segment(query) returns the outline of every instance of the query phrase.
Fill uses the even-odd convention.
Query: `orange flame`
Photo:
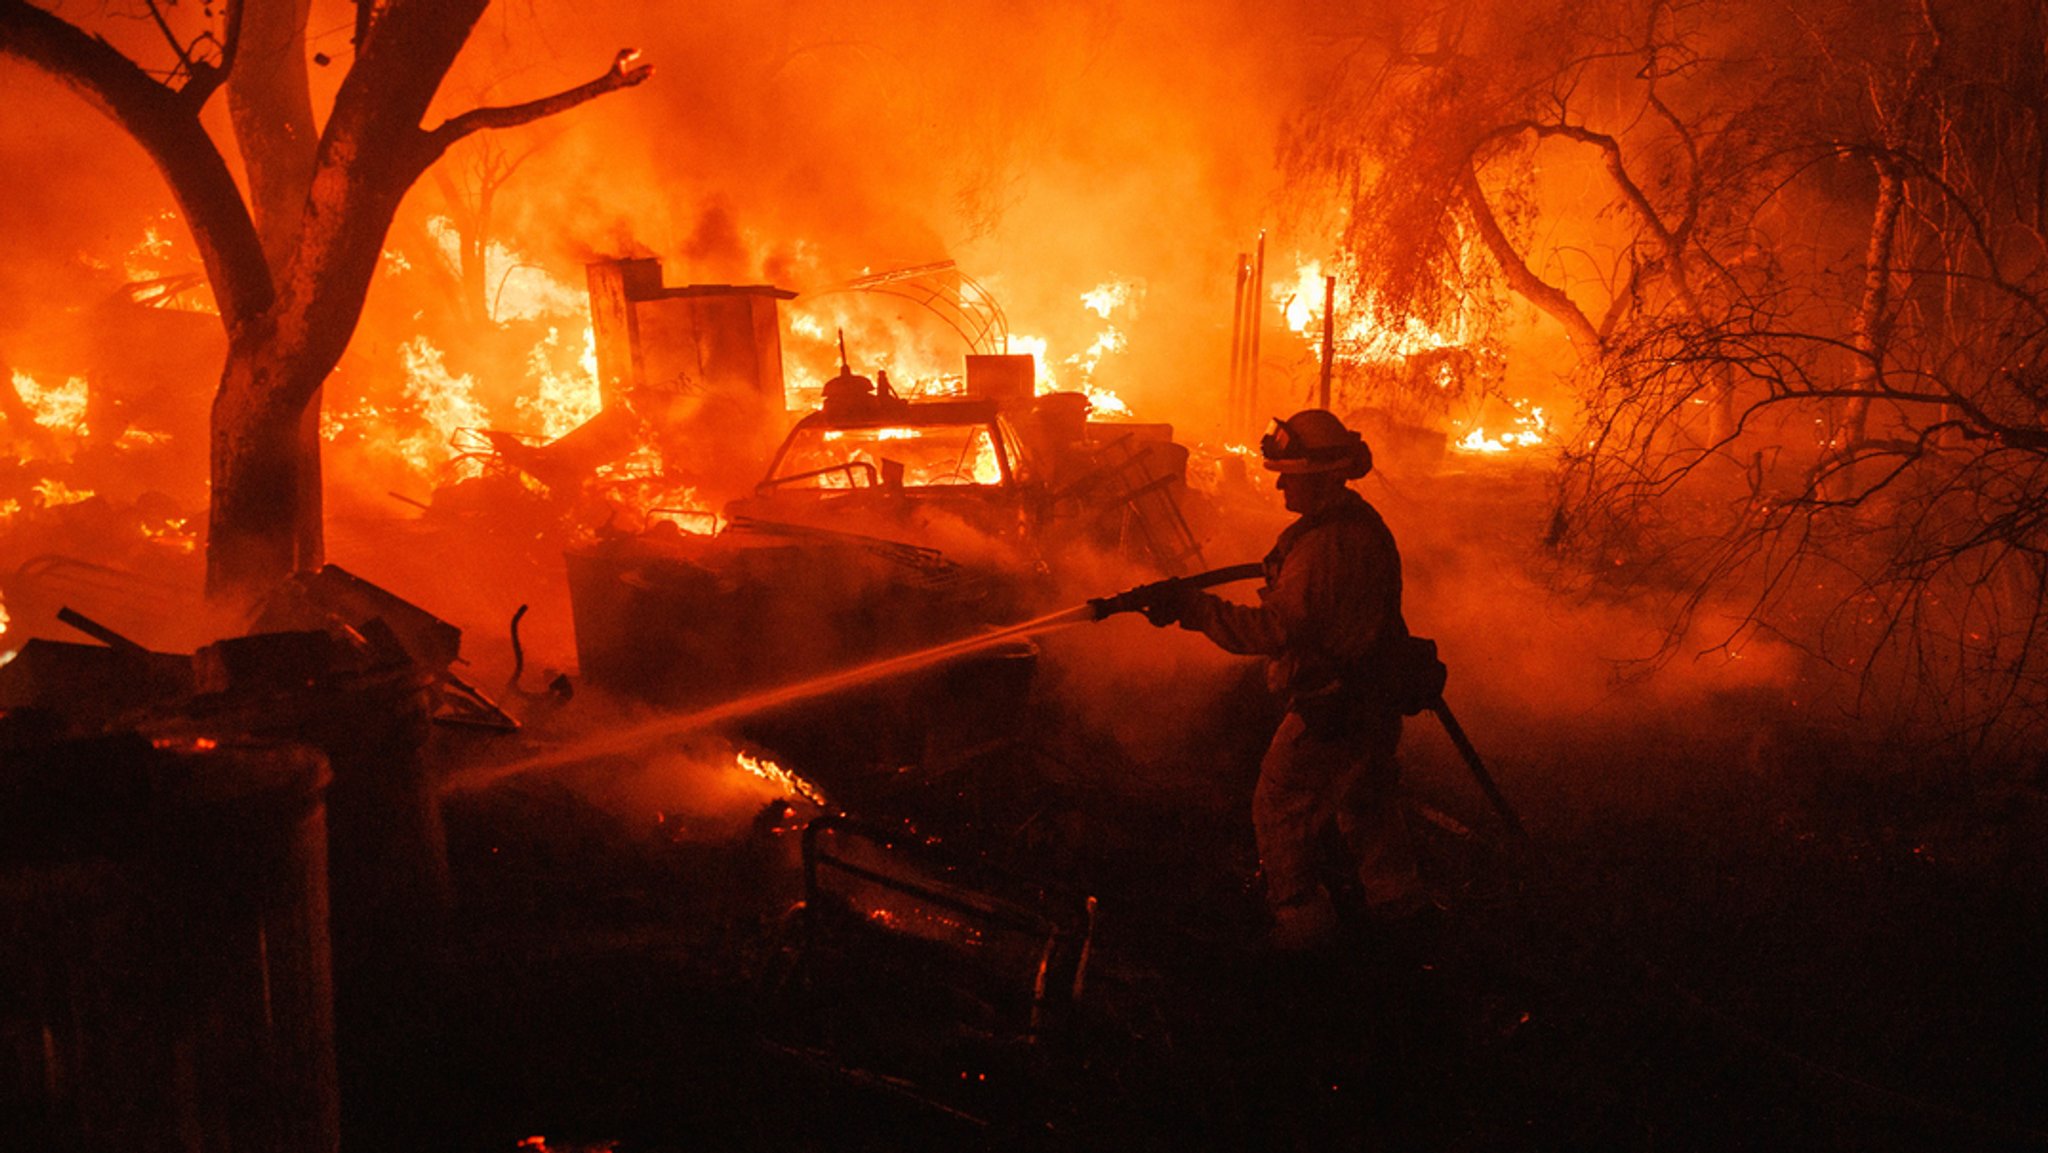
[[[822,808],[827,805],[823,794],[814,785],[770,759],[740,751],[735,754],[735,765],[741,770],[774,786],[786,795],[805,801]]]
[[[1527,413],[1516,417],[1513,428],[1495,437],[1488,437],[1483,427],[1475,427],[1463,438],[1452,445],[1454,449],[1469,453],[1495,454],[1507,452],[1516,447],[1535,447],[1543,444],[1549,432],[1548,422],[1541,407],[1530,407]],[[1526,402],[1514,404],[1519,410]]]
[[[90,434],[85,420],[89,399],[89,387],[85,377],[73,375],[64,384],[46,387],[25,372],[17,370],[12,373],[12,386],[37,425],[83,438]]]
[[[53,508],[69,504],[81,503],[94,497],[94,491],[87,489],[73,490],[56,478],[44,478],[33,487],[43,508]]]
[[[1389,363],[1425,352],[1468,345],[1474,338],[1466,317],[1460,312],[1449,331],[1437,330],[1413,315],[1390,323],[1376,293],[1369,289],[1359,292],[1356,262],[1347,256],[1328,269],[1318,259],[1301,262],[1292,281],[1280,280],[1268,290],[1288,329],[1300,335],[1319,353],[1327,276],[1337,276],[1334,309],[1337,321],[1333,334],[1337,360],[1354,364]]]
[[[602,405],[596,358],[594,328],[586,324],[583,329],[583,349],[577,361],[579,371],[560,372],[555,369],[555,355],[560,349],[559,330],[551,327],[543,339],[528,354],[527,373],[537,386],[535,396],[518,398],[514,404],[520,412],[540,421],[542,435],[550,441],[566,434],[597,415]]]
[[[189,529],[189,518],[168,518],[159,525],[142,525],[141,533],[151,542],[183,555],[190,555],[196,552],[199,543],[197,534]]]
[[[466,374],[457,376],[447,371],[442,352],[422,336],[400,346],[408,375],[403,395],[417,405],[428,428],[403,439],[400,445],[401,453],[417,467],[428,468],[445,464],[455,459],[451,441],[460,429],[484,426],[488,418],[484,408],[474,395],[476,381]],[[457,468],[458,475],[475,475],[482,467],[474,461],[462,461]]]

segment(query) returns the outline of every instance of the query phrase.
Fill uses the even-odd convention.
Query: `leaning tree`
[[[227,356],[211,411],[207,593],[217,603],[240,603],[322,559],[316,396],[352,338],[393,217],[409,189],[453,143],[482,130],[523,125],[649,78],[652,69],[622,50],[607,72],[582,85],[521,103],[473,108],[429,126],[424,123],[438,89],[489,0],[356,0],[352,59],[321,125],[308,86],[306,27],[311,0],[227,0],[196,34],[179,28],[159,0],[144,0],[144,14],[162,34],[167,67],[151,68],[85,27],[23,0],[0,0],[0,54],[24,61],[76,92],[143,148],[168,184],[200,252],[227,337]],[[202,120],[202,110],[224,86],[247,191]]]
[[[1702,639],[1733,651],[1762,631],[1853,675],[1855,712],[1931,725],[1925,731],[2022,747],[2048,723],[2048,215],[2048,3],[2043,0],[1611,0],[1546,0],[1510,7],[1474,0],[1370,1],[1329,32],[1327,79],[1292,124],[1283,161],[1298,186],[1332,194],[1347,211],[1344,242],[1383,301],[1424,314],[1473,292],[1472,277],[1529,302],[1569,335],[1580,420],[1564,439],[1550,543],[1585,558],[1606,587],[1677,591],[1674,642],[1706,605],[1730,623]]]

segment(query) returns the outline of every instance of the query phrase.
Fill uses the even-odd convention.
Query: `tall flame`
[[[488,415],[474,395],[476,383],[469,375],[454,376],[447,370],[442,353],[422,335],[400,346],[407,373],[404,398],[416,405],[427,429],[403,439],[402,450],[408,460],[422,467],[447,463],[454,455],[450,442],[458,430],[484,426]],[[471,463],[457,471],[470,475],[479,467]]]
[[[512,321],[581,313],[588,309],[584,293],[554,278],[548,272],[502,242],[492,241],[483,247],[484,277],[490,318],[499,325]],[[447,216],[430,217],[425,226],[450,271],[461,269],[463,237]]]
[[[535,396],[518,398],[514,404],[521,413],[539,419],[543,436],[549,441],[562,436],[597,415],[602,405],[596,358],[594,329],[586,324],[583,330],[583,350],[577,361],[577,371],[557,371],[554,359],[560,345],[558,329],[550,327],[545,337],[529,352],[527,371],[536,386]]]
[[[1425,352],[1471,344],[1474,336],[1466,317],[1460,312],[1448,330],[1438,330],[1414,315],[1390,321],[1376,291],[1358,289],[1359,275],[1355,262],[1348,256],[1327,269],[1319,259],[1301,262],[1292,281],[1280,280],[1268,290],[1288,329],[1302,336],[1314,347],[1320,349],[1327,276],[1336,276],[1334,311],[1337,322],[1332,335],[1338,360],[1353,363],[1387,363]]]

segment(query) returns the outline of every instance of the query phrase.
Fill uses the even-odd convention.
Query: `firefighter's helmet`
[[[1372,454],[1359,433],[1346,427],[1338,417],[1326,410],[1309,408],[1283,420],[1277,419],[1260,444],[1265,468],[1280,473],[1340,472],[1347,481],[1365,476],[1372,468]]]

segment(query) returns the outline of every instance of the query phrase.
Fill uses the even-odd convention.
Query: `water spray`
[[[628,754],[644,749],[652,743],[781,706],[910,673],[995,646],[1102,619],[1122,612],[1141,611],[1171,584],[1195,590],[1254,577],[1263,571],[1259,564],[1242,564],[1184,577],[1168,578],[1009,626],[768,689],[686,713],[656,719],[507,764],[482,766],[451,776],[442,786],[444,792],[472,791],[530,771],[564,766],[599,756]]]

